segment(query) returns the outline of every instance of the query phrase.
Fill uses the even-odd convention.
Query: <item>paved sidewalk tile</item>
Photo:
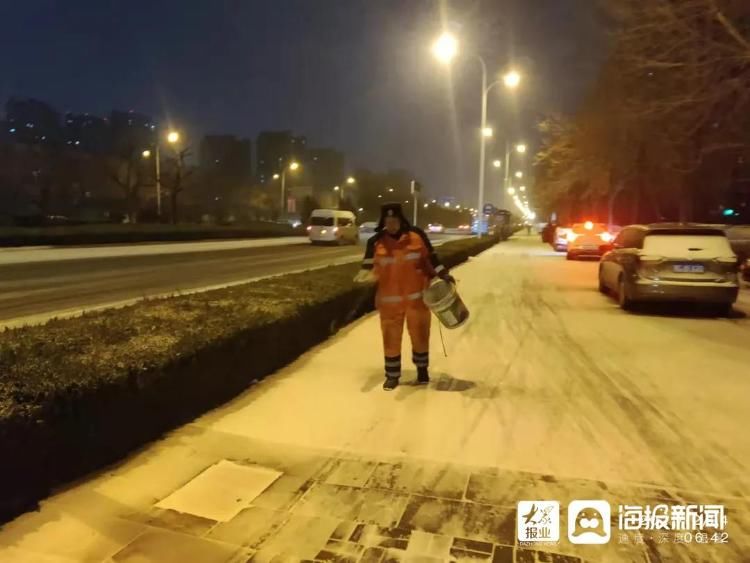
[[[141,535],[111,558],[118,563],[184,563],[188,561],[193,561],[203,563],[233,563],[244,553],[239,546],[229,545],[167,531],[151,530]]]

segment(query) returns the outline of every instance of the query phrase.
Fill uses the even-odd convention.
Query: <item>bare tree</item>
[[[142,151],[131,145],[124,148],[110,163],[109,177],[122,191],[126,200],[127,218],[130,223],[137,223],[140,209],[141,189],[147,184],[142,159]]]
[[[167,174],[167,180],[166,185],[170,203],[170,220],[172,224],[177,224],[179,219],[178,212],[178,202],[180,194],[185,190],[185,181],[192,175],[193,171],[186,166],[186,160],[191,154],[190,149],[186,148],[177,152],[174,157],[167,159],[167,163],[171,168],[171,174]]]

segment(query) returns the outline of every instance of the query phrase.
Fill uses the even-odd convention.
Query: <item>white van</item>
[[[309,224],[307,228],[311,242],[315,244],[329,243],[336,244],[357,244],[358,240],[358,230],[356,224],[356,216],[350,211],[327,209],[317,209],[312,212]]]

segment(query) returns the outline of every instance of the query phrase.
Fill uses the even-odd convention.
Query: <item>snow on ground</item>
[[[206,252],[285,245],[302,244],[309,242],[308,237],[276,237],[260,239],[189,242],[159,243],[141,243],[125,245],[102,245],[86,247],[34,247],[0,248],[0,265],[67,260],[101,258]]]
[[[750,380],[750,320],[739,314],[730,320],[651,311],[629,315],[596,290],[596,262],[570,262],[528,237],[505,242],[456,270],[460,293],[473,314],[469,324],[455,331],[443,331],[448,357],[443,357],[436,324],[432,336],[432,383],[426,388],[413,386],[414,369],[406,367],[402,386],[390,394],[383,391],[379,324],[376,314],[364,318],[228,404],[200,418],[124,462],[48,500],[39,513],[23,516],[0,532],[0,544],[9,545],[5,553],[21,560],[30,553],[102,560],[114,555],[116,561],[159,560],[182,549],[205,549],[207,562],[285,554],[300,558],[323,558],[321,549],[352,549],[365,561],[370,549],[456,559],[456,545],[478,550],[485,541],[497,560],[520,561],[523,551],[514,540],[514,503],[524,499],[602,498],[618,503],[638,503],[666,497],[672,502],[719,503],[728,505],[731,546],[606,546],[573,547],[564,541],[550,550],[589,560],[634,561],[690,560],[741,561],[748,548],[750,436],[746,431]],[[222,524],[201,518],[200,502],[186,514],[157,512],[154,505],[223,459],[258,464],[284,473],[277,483],[250,504],[233,520]]]

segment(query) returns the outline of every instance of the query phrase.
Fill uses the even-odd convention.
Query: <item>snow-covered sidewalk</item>
[[[377,315],[368,316],[229,403],[180,429],[121,463],[45,501],[40,512],[25,515],[0,530],[0,561],[221,561],[270,560],[279,554],[290,559],[371,560],[422,558],[534,561],[534,551],[519,548],[515,539],[515,503],[525,499],[603,498],[613,503],[723,503],[729,508],[731,546],[697,546],[694,553],[709,560],[738,561],[749,539],[740,530],[748,528],[750,437],[744,429],[750,385],[749,321],[625,314],[595,289],[596,263],[568,262],[531,239],[521,237],[499,245],[453,272],[473,316],[468,325],[455,331],[443,331],[447,353],[444,358],[436,323],[432,335],[432,383],[427,388],[410,385],[415,371],[406,367],[402,386],[390,394],[382,391],[382,355]],[[544,549],[561,555],[559,561],[597,560],[632,561],[646,553],[644,545],[571,546],[563,533],[561,544]],[[686,555],[692,546],[653,547],[651,560]],[[406,338],[403,357],[411,357]]]

